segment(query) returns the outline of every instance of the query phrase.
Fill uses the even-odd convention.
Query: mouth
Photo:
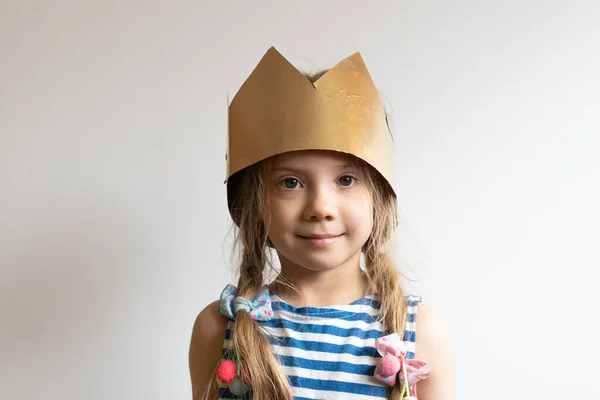
[[[340,238],[345,234],[337,234],[339,235],[331,234],[316,234],[314,235],[296,235],[301,239],[313,245],[320,247],[325,247],[329,246],[333,244]]]
[[[307,239],[324,239],[338,237],[342,235],[340,234],[337,235],[333,234],[318,234],[314,235],[298,235],[299,237]]]

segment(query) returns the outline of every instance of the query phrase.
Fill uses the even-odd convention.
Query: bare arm
[[[448,328],[440,315],[434,310],[425,304],[422,304],[418,308],[417,327],[416,358],[422,359],[432,363],[432,370],[428,379],[422,381],[417,384],[418,400],[456,400],[456,363],[454,350]]]
[[[222,348],[228,320],[218,313],[218,302],[213,302],[200,312],[195,322],[192,333],[189,351],[189,364],[192,387],[193,400],[199,400],[204,398],[211,399],[217,399],[218,395],[217,387],[214,383],[208,397],[204,397],[204,393],[213,376],[214,371],[222,357]]]

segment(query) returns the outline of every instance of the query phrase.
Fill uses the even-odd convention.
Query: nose
[[[334,220],[336,217],[337,209],[335,195],[323,185],[319,185],[313,187],[307,191],[307,197],[303,215],[306,220],[322,221],[323,220]]]

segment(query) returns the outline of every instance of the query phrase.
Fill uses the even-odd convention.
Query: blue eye
[[[341,186],[350,186],[355,183],[355,179],[354,177],[349,175],[345,175],[345,176],[340,177],[338,181]]]
[[[297,179],[293,178],[285,178],[282,183],[285,188],[290,189],[294,189],[298,187],[299,182]]]

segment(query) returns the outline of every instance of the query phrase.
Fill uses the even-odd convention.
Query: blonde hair
[[[389,185],[382,176],[366,163],[357,159],[357,165],[362,171],[371,194],[373,206],[373,228],[371,234],[363,247],[368,294],[379,294],[380,305],[380,318],[385,331],[403,333],[406,323],[406,306],[398,272],[389,253],[391,246],[393,233],[398,222],[396,198]],[[270,244],[267,235],[269,216],[267,188],[265,182],[270,173],[271,160],[267,159],[239,172],[235,178],[237,185],[231,205],[232,218],[239,223],[234,236],[234,248],[239,249],[241,259],[239,272],[238,295],[248,298],[254,297],[262,288],[268,268],[272,268]],[[231,351],[240,356],[247,366],[251,380],[253,400],[292,400],[290,385],[277,359],[273,353],[266,335],[259,324],[251,319],[247,312],[238,312],[231,333]],[[398,399],[401,393],[397,383],[388,393],[388,399]],[[211,380],[211,385],[216,382],[216,378]]]
[[[394,231],[398,223],[398,214],[396,197],[387,181],[374,169],[362,160],[355,158],[370,190],[373,207],[373,229],[363,248],[367,286],[367,294],[377,294],[381,303],[379,317],[386,332],[397,332],[403,337],[406,324],[406,305],[399,275],[390,253]],[[269,216],[268,196],[266,182],[271,170],[271,159],[266,159],[235,174],[230,179],[229,184],[235,187],[230,199],[231,215],[237,226],[234,232],[234,249],[239,251],[240,259],[238,295],[247,298],[253,298],[263,287],[267,272],[274,271],[271,259],[271,243],[267,236]],[[289,382],[271,348],[265,332],[246,312],[238,312],[231,331],[231,347],[229,351],[238,355],[247,366],[251,381],[252,396],[254,400],[293,400]],[[388,391],[388,400],[399,399],[401,391],[398,383]],[[216,372],[205,393],[205,400],[216,382]],[[306,76],[313,82],[327,71]]]

